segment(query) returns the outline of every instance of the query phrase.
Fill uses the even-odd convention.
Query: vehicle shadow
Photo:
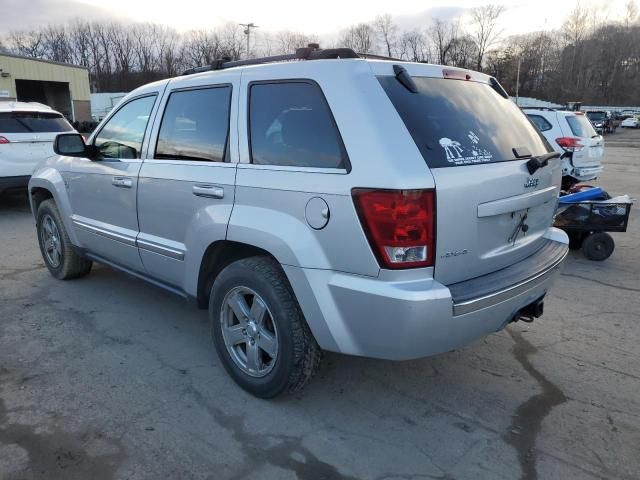
[[[26,191],[13,191],[11,192],[5,192],[0,195],[0,215],[12,213],[30,213],[30,207],[28,197]]]

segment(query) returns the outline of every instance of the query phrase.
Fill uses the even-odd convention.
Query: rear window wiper
[[[552,152],[545,154],[539,156],[533,157],[529,160],[528,160],[526,164],[528,172],[532,175],[534,173],[539,169],[547,165],[549,160],[561,157],[558,152]]]
[[[400,65],[393,65],[393,70],[396,78],[406,89],[412,93],[418,93],[418,89],[413,79],[406,69],[406,68]]]

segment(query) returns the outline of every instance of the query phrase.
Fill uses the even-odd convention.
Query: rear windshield
[[[571,115],[566,117],[566,120],[573,134],[578,137],[588,138],[592,138],[598,135],[594,129],[590,121],[583,115]]]
[[[514,149],[536,156],[549,152],[546,142],[520,109],[512,101],[501,96],[489,85],[477,82],[423,77],[412,77],[419,91],[413,94],[393,76],[380,76],[379,81],[404,122],[429,167],[436,168],[515,160]]]
[[[41,112],[0,112],[0,133],[32,133],[61,132],[74,130],[63,116],[57,113]]]
[[[595,111],[597,112],[587,112],[587,115],[589,119],[594,120],[604,120],[606,116],[605,112]]]

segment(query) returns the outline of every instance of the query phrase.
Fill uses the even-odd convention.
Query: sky
[[[576,4],[576,0],[473,0],[436,1],[414,0],[370,0],[360,1],[338,0],[305,1],[295,0],[234,0],[226,2],[217,0],[0,0],[0,37],[14,29],[31,28],[70,20],[77,17],[95,20],[101,19],[105,20],[114,19],[165,24],[171,26],[180,31],[218,26],[226,22],[243,23],[253,22],[264,31],[290,30],[323,36],[335,35],[350,24],[372,20],[376,15],[390,13],[401,28],[407,29],[427,27],[433,17],[446,19],[459,16],[474,7],[492,2],[503,5],[507,8],[501,19],[502,32],[507,35],[560,27],[563,21]],[[598,4],[601,16],[611,18],[621,15],[626,0],[613,0],[605,1],[581,0],[582,5]]]

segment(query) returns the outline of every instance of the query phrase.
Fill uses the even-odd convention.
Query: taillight
[[[580,150],[585,147],[580,142],[580,138],[568,137],[560,137],[555,140],[557,144],[565,150],[571,152],[575,152]]]
[[[431,190],[384,190],[354,189],[352,193],[358,214],[372,249],[383,268],[396,269],[411,268],[432,266],[434,262],[435,238],[435,193]]]
[[[10,143],[9,141],[6,137],[0,136],[0,144],[6,144]]]

